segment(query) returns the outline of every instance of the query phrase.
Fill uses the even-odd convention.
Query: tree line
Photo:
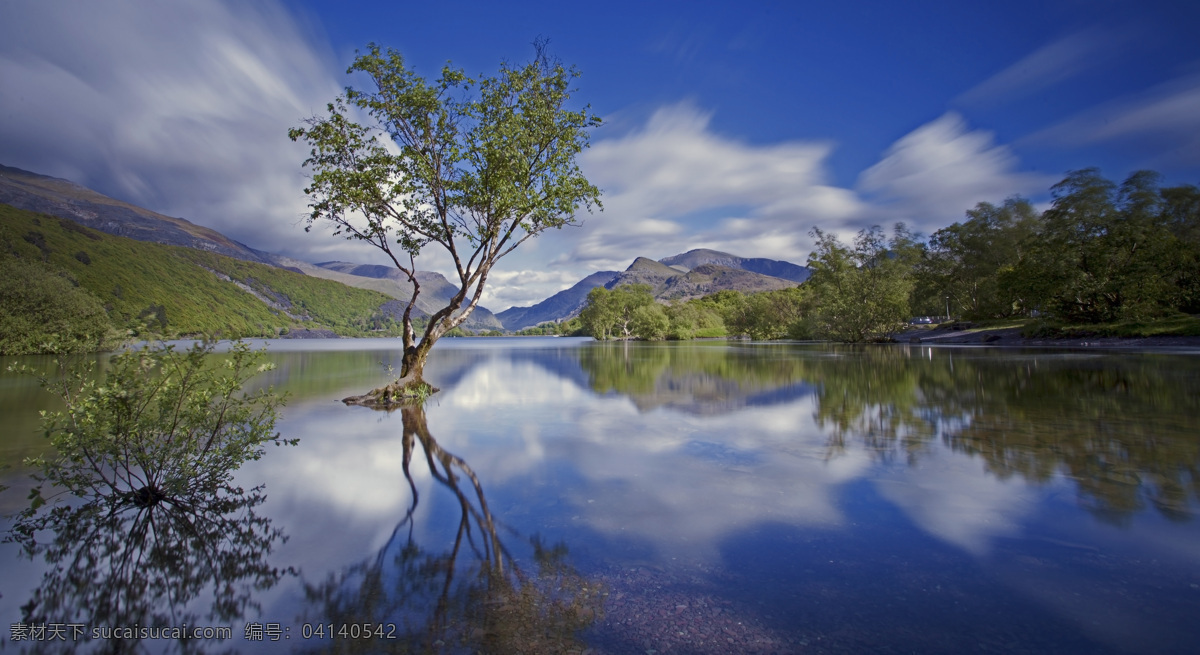
[[[916,315],[952,316],[969,320],[1036,318],[1071,325],[1151,321],[1175,315],[1200,313],[1200,188],[1190,184],[1165,188],[1158,172],[1137,171],[1118,186],[1091,168],[1072,172],[1051,189],[1053,200],[1048,210],[1039,213],[1027,199],[1013,196],[999,205],[983,202],[966,212],[966,220],[938,230],[926,239],[897,223],[889,236],[879,225],[860,230],[850,244],[817,227],[810,232],[816,243],[806,262],[813,275],[796,288],[750,294],[729,290],[670,305],[658,304],[646,284],[592,290],[580,318],[583,332],[596,338],[689,339],[704,336],[748,336],[755,339],[823,339],[846,342],[886,341]]]

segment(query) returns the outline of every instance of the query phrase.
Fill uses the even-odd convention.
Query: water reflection
[[[988,472],[1002,480],[1017,475],[1029,482],[1046,483],[1061,474],[1074,481],[1081,505],[1105,521],[1121,524],[1148,506],[1174,521],[1190,518],[1200,494],[1200,445],[1186,423],[1200,413],[1194,371],[1166,365],[1162,357],[1129,357],[1038,354],[1013,354],[1001,357],[966,352],[927,360],[914,350],[893,348],[858,350],[820,366],[821,386],[817,415],[819,423],[830,430],[834,444],[857,438],[880,456],[901,453],[911,461],[938,439],[953,451],[982,459]]]
[[[430,433],[424,407],[402,407],[402,469],[411,500],[387,542],[373,558],[356,565],[318,585],[307,585],[308,608],[304,625],[331,626],[374,626],[359,639],[333,639],[315,650],[322,652],[483,652],[560,653],[585,649],[578,634],[603,614],[603,586],[588,580],[567,563],[567,547],[561,543],[548,548],[537,536],[529,540],[536,572],[524,572],[500,538],[498,523],[491,512],[478,477],[466,461],[444,449]],[[452,538],[444,548],[421,546],[414,535],[414,519],[421,497],[411,466],[419,444],[426,467],[441,489],[450,491],[459,511]]]
[[[48,567],[37,590],[22,608],[21,623],[32,629],[62,630],[57,640],[46,633],[34,643],[36,652],[200,652],[219,647],[219,639],[190,639],[186,627],[227,626],[257,608],[254,597],[294,572],[269,566],[267,557],[284,534],[256,510],[265,499],[260,489],[225,488],[216,493],[198,493],[154,503],[124,495],[104,495],[77,506],[59,506],[37,520],[20,523],[12,536],[30,559],[42,559]],[[137,626],[133,634],[120,631]]]
[[[627,395],[641,411],[663,406],[692,413],[725,414],[741,408],[790,401],[811,394],[815,396],[813,418],[826,437],[824,458],[833,461],[859,447],[881,462],[901,461],[914,467],[938,445],[983,460],[985,470],[1002,481],[1016,475],[1030,482],[1045,483],[1062,474],[1075,481],[1082,505],[1106,521],[1120,523],[1148,506],[1174,521],[1190,518],[1200,491],[1200,442],[1192,437],[1189,421],[1200,415],[1194,370],[1163,365],[1162,357],[979,352],[890,347],[872,347],[748,352],[748,348],[629,347],[626,343],[579,349],[579,360],[595,391]]]
[[[785,346],[731,347],[723,343],[699,344],[641,344],[626,342],[600,342],[589,347],[577,349],[580,365],[586,371],[591,388],[598,393],[619,393],[629,396],[642,412],[664,407],[697,415],[725,414],[741,408],[791,402],[814,391],[798,373],[794,358],[789,356]]]
[[[304,569],[311,585],[281,584],[254,599],[264,605],[259,619],[290,626],[291,640],[275,647],[335,651],[518,651],[529,643],[549,651],[583,649],[576,627],[594,653],[695,652],[1190,652],[1196,642],[1200,558],[1194,418],[1200,415],[1200,358],[1143,355],[892,347],[837,348],[748,343],[594,344],[566,339],[446,340],[434,352],[426,375],[443,390],[420,414],[350,411],[335,400],[377,381],[390,352],[375,345],[271,344],[272,382],[293,395],[279,429],[302,443],[242,467],[243,484],[269,483],[273,502],[263,509],[293,537],[271,557]],[[397,624],[396,639],[302,641],[302,625],[351,623]],[[611,592],[600,616],[594,596],[597,579]],[[246,653],[272,643],[243,644]],[[14,571],[3,571],[6,593]]]

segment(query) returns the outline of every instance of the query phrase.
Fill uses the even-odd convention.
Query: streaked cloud
[[[1170,165],[1200,166],[1200,74],[1190,74],[1151,88],[1144,92],[1118,99],[1077,115],[1022,139],[1022,143],[1042,143],[1057,146],[1077,147],[1086,145],[1114,143],[1136,153],[1143,166],[1154,167]]]
[[[959,96],[956,101],[966,105],[1009,102],[1056,85],[1104,62],[1117,52],[1124,40],[1114,34],[1094,29],[1068,35],[1038,49]]]
[[[0,97],[0,162],[64,178],[153,210],[209,226],[251,246],[313,260],[364,258],[363,249],[346,247],[346,242],[304,233],[297,222],[307,213],[302,164],[307,149],[288,140],[286,130],[324,107],[340,90],[334,59],[288,10],[275,4],[230,2],[150,3],[117,0],[85,3],[5,3],[0,12],[0,74],[6,90]]]

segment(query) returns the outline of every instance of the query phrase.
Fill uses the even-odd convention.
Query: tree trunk
[[[423,380],[423,370],[432,342],[426,338],[418,345],[410,345],[405,348],[401,368],[401,376],[387,385],[375,389],[363,395],[344,398],[342,402],[348,405],[357,405],[377,409],[392,409],[408,405],[418,404],[439,390]]]

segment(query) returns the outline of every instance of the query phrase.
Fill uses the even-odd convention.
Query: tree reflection
[[[203,652],[217,643],[209,639],[189,639],[187,633],[175,634],[175,628],[228,625],[256,607],[253,594],[271,587],[291,571],[272,567],[265,561],[275,542],[284,538],[280,530],[253,510],[265,500],[260,489],[223,488],[218,492],[154,502],[132,496],[101,496],[76,507],[61,505],[33,520],[21,522],[11,536],[30,558],[42,557],[49,566],[41,584],[23,609],[22,623],[28,626],[59,626],[65,640],[34,641],[35,652],[155,652],[164,651]],[[105,629],[135,627],[147,629],[140,634],[119,636]],[[52,533],[48,541],[41,541],[47,531]]]
[[[644,344],[625,341],[596,343],[577,350],[581,366],[588,375],[592,390],[601,393],[616,392],[630,397],[642,412],[659,407],[668,407],[698,414],[724,413],[758,402],[770,402],[772,392],[793,391],[783,396],[790,398],[807,393],[809,388],[795,385],[803,381],[796,358],[786,356],[788,346],[767,345],[744,348],[722,344]]]
[[[549,548],[536,537],[530,540],[536,572],[523,572],[502,542],[477,475],[463,459],[446,451],[429,433],[423,406],[402,406],[402,469],[411,494],[410,503],[387,543],[374,557],[319,585],[308,585],[306,592],[316,617],[305,617],[306,625],[383,625],[381,633],[329,639],[316,652],[485,652],[554,653],[581,652],[585,647],[578,635],[602,614],[604,587],[588,580],[566,562],[567,548],[562,543]],[[421,548],[414,536],[415,516],[421,493],[413,477],[412,464],[418,442],[429,471],[440,487],[452,492],[459,511],[452,539],[446,550]]]
[[[664,406],[692,413],[725,413],[762,403],[790,401],[804,395],[815,395],[814,420],[827,436],[827,458],[837,458],[852,448],[862,448],[879,460],[915,464],[940,444],[960,453],[982,458],[988,471],[1002,479],[1015,475],[1042,484],[1062,475],[1074,480],[1082,505],[1106,521],[1120,523],[1150,506],[1172,520],[1187,519],[1200,495],[1200,443],[1189,420],[1200,415],[1196,367],[1151,355],[912,348],[907,346],[698,346],[622,343],[579,348],[580,362],[596,392],[628,395],[642,410]]]
[[[840,351],[847,356],[826,360],[805,373],[820,380],[816,418],[838,450],[850,441],[859,441],[880,458],[904,453],[911,461],[938,438],[953,451],[983,458],[988,471],[1002,478],[1018,475],[1032,482],[1047,482],[1061,473],[1074,481],[1083,505],[1105,521],[1120,523],[1150,505],[1173,521],[1191,517],[1190,503],[1200,497],[1200,445],[1185,417],[1200,415],[1200,402],[1188,370],[1164,365],[1161,358],[1150,356],[1086,356],[1045,353],[1001,356],[983,351],[952,351],[883,347]]]

